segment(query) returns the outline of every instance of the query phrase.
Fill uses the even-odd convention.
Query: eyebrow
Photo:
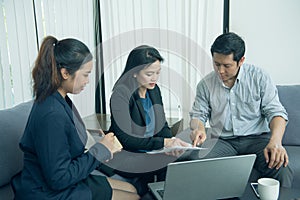
[[[83,71],[83,73],[91,73],[93,71],[91,70],[87,70]]]
[[[215,61],[214,62],[215,64],[228,65],[232,65],[232,63],[222,63]]]
[[[149,68],[145,69],[145,71],[146,73],[153,72],[153,73],[157,71],[160,71],[161,70],[161,66],[158,70],[151,70],[147,71],[148,69]]]

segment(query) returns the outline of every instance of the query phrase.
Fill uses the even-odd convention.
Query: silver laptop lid
[[[226,157],[181,162],[169,163],[165,182],[164,195],[163,200],[180,200],[184,199],[189,200],[197,200],[202,199],[206,200],[226,198],[235,197],[239,197],[243,195],[245,189],[253,166],[256,156],[255,154]]]

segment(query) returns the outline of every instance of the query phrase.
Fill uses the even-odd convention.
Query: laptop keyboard
[[[163,189],[159,189],[160,190],[157,190],[158,193],[163,199],[164,191]]]

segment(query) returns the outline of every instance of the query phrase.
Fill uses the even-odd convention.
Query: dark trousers
[[[230,139],[212,138],[208,139],[203,143],[202,147],[206,148],[208,149],[204,151],[200,151],[197,155],[198,159],[230,156],[250,154],[256,154],[257,156],[256,160],[254,164],[254,168],[259,172],[261,177],[271,177],[276,179],[280,181],[282,187],[292,187],[293,175],[292,169],[288,166],[286,167],[282,167],[277,170],[274,168],[272,169],[268,168],[268,163],[266,163],[263,151],[269,142],[270,133],[264,133],[260,135],[245,136],[241,136],[234,138]],[[195,160],[195,154],[194,157]]]

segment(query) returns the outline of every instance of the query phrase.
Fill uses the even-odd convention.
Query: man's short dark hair
[[[244,56],[245,52],[245,43],[243,39],[238,35],[232,32],[227,32],[229,33],[225,33],[217,37],[211,47],[211,53],[213,57],[213,53],[217,53],[225,55],[230,55],[232,52],[233,54],[233,60],[238,62]]]

